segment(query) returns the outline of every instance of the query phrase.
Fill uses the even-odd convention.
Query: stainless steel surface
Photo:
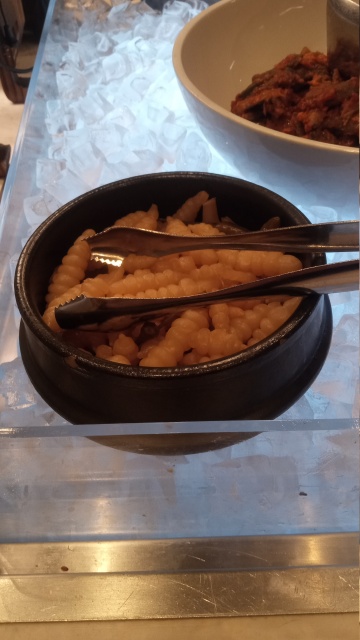
[[[324,223],[317,225],[304,225],[221,236],[175,236],[160,232],[126,227],[111,227],[87,239],[91,252],[91,257],[100,262],[120,266],[126,256],[132,253],[156,257],[180,252],[204,249],[244,249],[277,250],[290,252],[315,253],[355,251],[359,250],[359,221],[355,220],[346,222]]]
[[[224,617],[295,613],[328,613],[356,611],[358,579],[357,562],[358,540],[355,534],[340,535],[239,538],[131,542],[113,541],[97,543],[67,543],[0,546],[0,621],[25,622],[67,620],[92,620],[197,617]]]
[[[252,282],[197,295],[168,298],[124,298],[108,297],[91,298],[83,295],[61,305],[55,309],[55,315],[57,322],[62,329],[69,329],[79,327],[94,329],[94,324],[98,330],[108,330],[123,329],[139,319],[154,317],[165,314],[173,314],[184,308],[237,300],[242,298],[255,297],[265,297],[275,295],[295,295],[299,296],[316,294],[324,294],[357,291],[359,286],[359,259],[304,268],[301,270],[261,279]]]
[[[329,59],[335,66],[344,64],[346,65],[351,61],[358,69],[359,63],[359,0],[328,0],[327,5],[327,44]]]
[[[189,573],[195,571],[230,571],[270,569],[341,566],[346,567],[356,567],[358,559],[358,541],[355,533],[347,534],[326,534],[315,536],[309,535],[240,537],[157,540],[108,541],[98,542],[47,543],[41,544],[34,543],[13,545],[0,544],[0,575],[16,576],[27,575],[85,574],[104,573],[108,574],[127,573],[140,574]]]
[[[338,20],[342,20],[342,24],[347,23],[354,28],[353,34],[354,33],[359,24],[359,0],[328,0],[327,4],[327,8],[328,14],[331,14],[331,16],[337,16]],[[338,36],[342,36],[341,30],[338,34]],[[358,33],[357,38],[358,40]]]

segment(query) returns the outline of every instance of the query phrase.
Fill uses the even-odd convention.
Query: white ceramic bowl
[[[205,136],[215,149],[246,179],[271,189],[288,199],[311,215],[319,213],[329,219],[358,217],[358,203],[359,155],[358,149],[312,141],[280,133],[250,122],[231,113],[230,104],[237,94],[248,86],[253,75],[269,69],[288,54],[297,53],[305,46],[312,50],[326,51],[326,0],[304,0],[300,3],[295,0],[222,0],[203,11],[186,25],[177,37],[173,52],[173,65],[185,100]]]

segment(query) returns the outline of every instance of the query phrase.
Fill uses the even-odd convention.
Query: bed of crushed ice
[[[237,170],[227,164],[206,141],[184,103],[172,65],[172,47],[177,34],[190,19],[209,5],[201,0],[171,1],[162,5],[161,0],[153,0],[149,3],[102,0],[83,2],[64,0],[59,2],[45,47],[35,98],[42,98],[44,117],[42,139],[35,166],[29,169],[29,185],[27,193],[20,199],[23,203],[22,244],[46,217],[67,201],[97,186],[138,174],[179,170],[193,170],[241,176]],[[330,354],[319,376],[311,388],[293,407],[279,418],[287,420],[320,418],[337,419],[357,417],[358,339],[358,295],[348,294],[332,296],[334,323],[334,337]],[[25,373],[19,355],[3,345],[0,369],[0,426],[62,425],[65,421],[52,411],[34,390]],[[312,221],[336,220],[336,211],[319,207],[312,212]],[[21,247],[10,258],[11,276]],[[18,324],[18,315],[15,307],[11,312]],[[50,82],[51,92],[44,91]],[[336,260],[349,257],[337,255]]]

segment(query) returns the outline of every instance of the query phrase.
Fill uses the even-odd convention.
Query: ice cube
[[[0,365],[0,426],[5,427],[16,427],[21,426],[25,427],[36,426],[60,425],[67,424],[65,420],[53,411],[38,393],[33,386],[24,368],[21,357],[17,356],[12,361],[4,362]]]
[[[52,212],[49,208],[41,194],[40,195],[32,196],[25,199],[23,204],[25,217],[29,225],[37,226],[47,218]]]
[[[107,122],[113,125],[120,127],[122,131],[130,129],[134,125],[136,121],[136,117],[132,111],[125,105],[123,105],[111,110],[104,118],[104,123]]]
[[[189,132],[180,148],[180,151],[176,162],[176,166],[178,170],[208,171],[212,158],[209,146],[205,140],[201,138],[199,134],[195,132]]]
[[[102,64],[103,69],[104,73],[104,77],[105,81],[109,82],[115,79],[120,79],[124,77],[129,72],[130,68],[130,63],[127,57],[123,53],[114,52],[113,54],[103,59]]]
[[[91,142],[87,142],[82,145],[79,145],[70,150],[67,162],[68,168],[85,183],[90,187],[98,184],[98,180],[103,170],[104,161],[102,157],[99,157],[99,154],[95,154]]]
[[[169,161],[174,162],[178,151],[180,147],[186,136],[187,132],[186,128],[174,123],[168,122],[164,122],[164,123],[159,133],[159,141],[164,157]]]
[[[44,188],[47,192],[61,204],[64,204],[88,191],[89,185],[79,178],[71,171],[65,168],[60,174],[56,182],[48,183]]]
[[[48,100],[46,106],[45,124],[48,131],[51,135],[56,135],[61,133],[65,129],[64,120],[64,111],[61,100]]]
[[[50,182],[56,181],[60,172],[64,169],[64,163],[56,160],[44,158],[38,158],[36,161],[36,184],[38,188],[42,189]]]
[[[94,129],[91,134],[91,138],[94,145],[104,156],[109,163],[121,162],[124,155],[124,150],[122,147],[122,135],[116,127],[112,125],[105,128]]]
[[[83,73],[74,67],[67,64],[56,73],[56,80],[59,94],[63,99],[75,100],[77,99],[86,93],[87,85],[86,79]]]
[[[82,119],[85,124],[90,125],[96,123],[100,121],[104,118],[105,113],[103,108],[94,100],[94,96],[90,94],[81,97],[78,101],[76,107],[77,112]]]

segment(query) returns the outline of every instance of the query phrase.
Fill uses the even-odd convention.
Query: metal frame
[[[358,534],[342,534],[244,537],[240,538],[189,539],[171,540],[39,543],[0,545],[0,622],[13,622],[151,619],[295,614],[353,612],[358,610]]]

